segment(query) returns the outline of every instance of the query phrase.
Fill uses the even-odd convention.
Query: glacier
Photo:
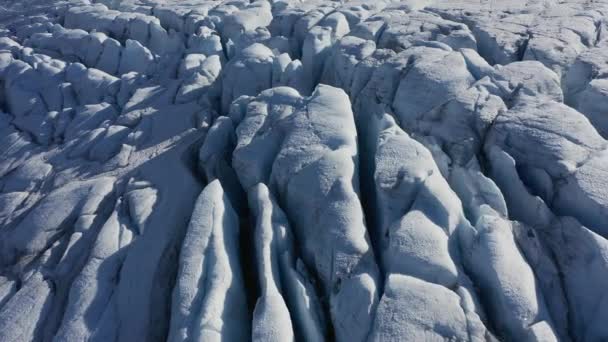
[[[608,133],[608,0],[0,0],[0,342],[263,341],[608,341]]]

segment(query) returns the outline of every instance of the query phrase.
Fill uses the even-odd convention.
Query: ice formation
[[[0,342],[65,341],[596,341],[608,340],[608,200],[608,0],[338,0],[0,0]]]

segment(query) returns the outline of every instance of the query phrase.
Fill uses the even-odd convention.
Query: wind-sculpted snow
[[[604,0],[517,0],[493,1],[459,0],[306,1],[294,0],[0,0],[0,341],[602,341],[608,339],[608,194],[608,3]]]

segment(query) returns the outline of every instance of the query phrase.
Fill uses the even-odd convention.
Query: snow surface
[[[608,111],[608,2],[604,0],[339,0],[0,0],[0,342],[54,341],[608,341]]]

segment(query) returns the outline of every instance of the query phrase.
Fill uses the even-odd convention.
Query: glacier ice
[[[608,339],[608,294],[608,4],[607,0],[378,0],[0,0],[0,341],[600,341]]]

